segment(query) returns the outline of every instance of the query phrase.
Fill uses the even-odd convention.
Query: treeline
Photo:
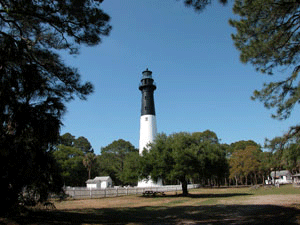
[[[62,179],[65,186],[86,186],[87,179],[93,178],[96,176],[110,176],[115,186],[134,185],[137,183],[137,173],[130,173],[134,171],[136,166],[136,161],[138,157],[138,150],[129,142],[121,139],[114,141],[106,147],[101,147],[101,155],[95,155],[91,145],[87,138],[81,136],[81,137],[76,138],[68,132],[60,137],[59,143],[53,154],[60,167]]]
[[[85,137],[80,137],[76,138],[68,133],[61,135],[59,144],[53,153],[54,158],[57,162],[60,168],[62,178],[65,186],[84,186],[87,179],[97,176],[110,176],[115,186],[134,186],[138,183],[138,178],[146,178],[150,176],[154,180],[162,177],[164,184],[176,184],[199,183],[203,185],[217,186],[222,185],[241,185],[261,184],[269,175],[272,170],[279,170],[286,169],[294,173],[300,172],[300,158],[299,143],[295,140],[284,145],[280,145],[281,141],[280,138],[274,138],[265,146],[266,150],[262,152],[262,146],[251,140],[246,141],[244,140],[228,144],[221,143],[215,132],[208,131],[189,133],[185,132],[175,133],[170,135],[162,134],[158,135],[155,142],[151,146],[151,152],[145,151],[143,157],[140,156],[137,149],[129,142],[121,139],[114,141],[110,144],[101,148],[101,155],[95,155],[91,145]]]

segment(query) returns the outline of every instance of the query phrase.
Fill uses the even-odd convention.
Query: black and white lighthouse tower
[[[156,118],[155,112],[154,95],[154,91],[156,90],[156,86],[152,77],[152,72],[147,69],[142,72],[142,77],[141,82],[138,89],[142,92],[142,104],[141,108],[140,127],[139,149],[139,153],[142,154],[143,150],[146,149],[150,151],[148,144],[153,142],[157,133]],[[161,186],[162,184],[162,180],[155,183],[150,179],[146,180],[147,179],[138,181],[138,187],[142,187]]]

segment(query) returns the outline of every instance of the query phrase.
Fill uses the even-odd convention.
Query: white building
[[[111,180],[110,176],[103,176],[101,177],[95,177],[94,179],[90,179],[86,181],[86,184],[87,188],[91,188],[89,189],[95,188],[99,188],[103,189],[107,188],[112,187],[112,178]]]
[[[293,179],[292,181],[292,173],[291,175],[290,171],[286,170],[283,170],[279,171],[272,171],[270,175],[271,177],[272,183],[274,184],[278,183],[276,184],[287,184],[292,183]]]

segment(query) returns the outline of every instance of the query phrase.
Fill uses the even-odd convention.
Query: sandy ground
[[[300,195],[267,195],[265,196],[257,196],[249,197],[249,199],[245,199],[242,204],[246,204],[265,205],[273,205],[284,206],[291,205],[300,204]]]
[[[55,204],[57,210],[81,209],[86,208],[92,208],[96,209],[105,208],[116,208],[131,207],[129,208],[136,207],[155,206],[167,203],[172,199],[162,199],[150,198],[142,198],[142,202],[139,197],[131,196],[124,196],[122,197],[111,198],[93,199],[73,200],[56,203]]]
[[[204,197],[203,198],[187,199],[181,197],[177,198],[146,198],[131,196],[126,196],[122,197],[112,198],[94,199],[74,200],[57,203],[55,205],[57,210],[72,210],[88,208],[98,209],[105,208],[122,208],[124,207],[129,208],[136,207],[159,206],[167,205],[174,206],[190,206],[201,205],[201,203],[206,204],[206,201],[210,201],[210,198]],[[266,205],[287,206],[300,204],[300,195],[273,195],[251,196],[242,196],[235,199],[230,198],[228,199],[223,198],[217,199],[212,203],[218,205],[222,204],[227,205],[234,205],[238,204],[245,205]]]

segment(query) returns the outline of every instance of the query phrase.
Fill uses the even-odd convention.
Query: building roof
[[[94,180],[106,181],[112,178],[109,177],[111,176],[102,176],[100,177],[95,177]]]
[[[289,176],[293,175],[289,172],[291,171],[286,170],[282,170],[280,171],[276,171],[276,176],[276,177],[281,176]],[[275,175],[275,171],[272,171],[270,175],[272,177],[274,177]]]
[[[100,183],[104,181],[108,181],[111,180],[110,176],[102,176],[100,177],[95,177],[94,179],[90,179],[85,182],[89,184]]]
[[[89,184],[98,183],[93,180],[95,179],[89,179],[85,182],[88,184]]]
[[[297,174],[291,175],[294,177],[300,177],[300,173],[295,173]]]

